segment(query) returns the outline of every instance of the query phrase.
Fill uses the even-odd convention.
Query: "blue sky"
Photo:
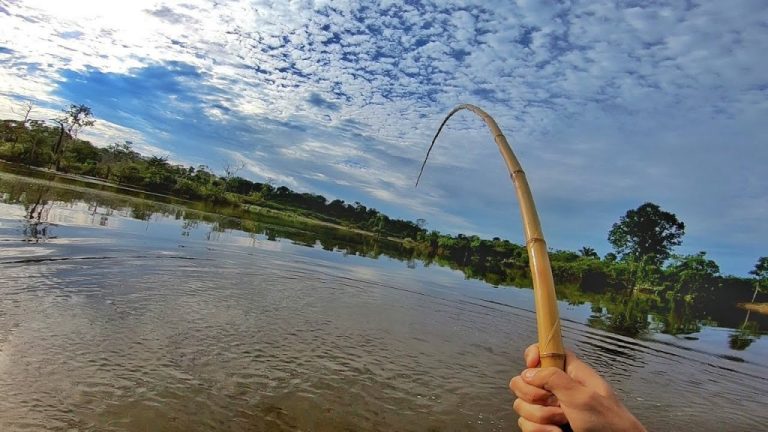
[[[768,255],[768,184],[765,166],[768,161],[768,4],[763,0],[718,2],[500,1],[215,1],[191,0],[182,2],[30,1],[0,0],[0,116],[13,117],[20,100],[34,101],[33,117],[44,118],[70,102],[91,105],[99,123],[83,135],[99,146],[130,139],[142,153],[165,155],[182,164],[206,164],[219,173],[227,163],[246,164],[240,175],[352,202],[359,201],[396,217],[428,220],[428,229],[523,239],[514,192],[493,142],[481,122],[467,113],[457,116],[440,138],[418,190],[413,187],[423,155],[443,115],[457,103],[476,103],[497,118],[528,173],[550,246],[566,250],[589,246],[608,253],[607,232],[623,213],[649,200],[676,214],[688,227],[680,253],[708,252],[726,273],[745,275],[759,256]]]

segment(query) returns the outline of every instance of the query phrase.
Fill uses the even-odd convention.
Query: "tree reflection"
[[[46,241],[50,238],[56,238],[50,232],[50,228],[55,225],[49,222],[49,214],[53,204],[48,200],[47,196],[49,188],[38,186],[22,190],[18,189],[14,190],[7,194],[4,202],[9,203],[19,203],[24,206],[25,212],[23,231],[24,238],[26,242],[37,243]]]
[[[607,295],[603,297],[599,303],[593,303],[592,308],[593,314],[588,320],[588,324],[593,327],[631,337],[636,337],[648,331],[650,324],[648,317],[650,313],[650,302],[633,291],[626,295]]]
[[[147,221],[151,218],[155,210],[149,206],[138,205],[131,208],[131,217],[138,220]]]
[[[759,327],[757,322],[749,320],[751,311],[747,310],[744,322],[739,328],[732,331],[729,337],[729,345],[731,349],[742,351],[747,348],[760,337]]]
[[[666,313],[657,314],[656,317],[661,326],[660,332],[671,335],[690,334],[698,332],[702,329],[694,307],[690,303],[677,299],[670,301],[666,306]]]
[[[201,237],[211,241],[226,241],[226,234],[236,230],[244,232],[254,247],[261,241],[287,240],[297,245],[375,259],[383,255],[399,260],[407,268],[417,268],[419,260],[426,267],[434,264],[462,271],[466,278],[481,280],[495,286],[531,287],[531,283],[525,248],[499,239],[488,241],[471,236],[458,236],[453,240],[431,233],[420,243],[399,240],[316,222],[266,209],[225,207],[203,207],[199,202],[181,206],[102,191],[58,187],[48,182],[21,181],[14,178],[0,177],[0,202],[23,206],[23,234],[26,241],[37,242],[53,238],[51,218],[65,204],[71,207],[81,206],[90,224],[107,226],[110,217],[127,217],[148,222],[162,218],[179,221],[180,239],[192,237],[192,231],[198,231]],[[654,331],[674,335],[697,333],[705,325],[716,324],[733,328],[728,341],[732,349],[745,350],[760,336],[759,328],[768,326],[768,317],[756,314],[743,321],[735,312],[735,299],[727,298],[727,292],[719,291],[717,296],[701,296],[698,302],[685,301],[686,295],[702,281],[689,277],[663,291],[610,284],[603,273],[591,272],[593,262],[583,260],[576,254],[556,250],[557,259],[552,268],[558,278],[557,297],[571,305],[589,304],[592,312],[586,323],[592,327],[631,337],[639,337]],[[572,280],[572,266],[557,265],[571,260],[587,266],[579,280]],[[678,265],[702,262],[704,256],[693,256]],[[447,255],[437,252],[449,246],[451,253]],[[474,256],[467,253],[468,248],[478,251]],[[515,258],[497,259],[510,254]]]

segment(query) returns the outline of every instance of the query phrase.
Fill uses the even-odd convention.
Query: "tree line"
[[[207,166],[192,167],[169,163],[167,157],[141,155],[133,149],[133,142],[115,143],[105,147],[97,147],[76,136],[81,129],[94,125],[91,109],[84,105],[72,105],[58,118],[48,121],[30,119],[28,114],[21,120],[1,120],[0,125],[0,159],[31,166],[48,168],[56,171],[92,177],[148,191],[187,199],[217,203],[255,205],[285,210],[331,223],[372,232],[377,235],[401,238],[415,238],[423,229],[418,223],[390,217],[359,202],[349,203],[339,199],[329,200],[318,194],[296,192],[287,187],[252,181],[236,174],[244,167],[225,166],[224,175],[217,175]]]
[[[85,192],[81,189],[60,188],[50,183],[30,183],[11,177],[0,176],[0,203],[23,205],[26,213],[23,230],[27,242],[47,241],[48,236],[56,236],[56,227],[47,222],[46,209],[60,202],[84,201],[96,215],[96,209],[101,209],[97,224],[108,225],[113,214],[148,221],[160,216],[180,220],[181,236],[189,236],[192,230],[203,229],[204,238],[211,240],[228,231],[239,230],[251,237],[255,243],[264,240],[288,240],[298,245],[372,258],[384,256],[404,262],[409,267],[416,267],[419,261],[462,269],[468,278],[479,278],[499,285],[512,284],[522,287],[528,286],[526,266],[516,266],[517,282],[492,280],[493,270],[482,271],[478,266],[457,267],[456,261],[464,259],[463,255],[454,259],[428,256],[408,242],[394,240],[294,217],[289,214],[260,207],[216,206],[215,214],[206,203],[191,202],[181,206],[146,199],[146,195],[136,191],[129,191],[125,194],[104,194]],[[695,333],[705,324],[730,328],[729,343],[733,349],[744,350],[761,335],[759,329],[768,326],[768,317],[736,310],[733,304],[722,301],[714,303],[675,301],[661,301],[658,297],[639,290],[598,290],[593,283],[574,283],[559,280],[556,290],[560,299],[574,305],[589,303],[592,314],[586,322],[590,326],[634,337],[645,332],[661,332],[675,335]],[[507,248],[513,255],[524,253],[525,248],[500,239],[490,241],[474,238],[486,247],[494,245],[501,249]],[[579,253],[553,252],[558,260],[576,255],[581,260],[599,258],[593,249],[584,247]]]
[[[763,299],[768,283],[768,257],[760,257],[752,271],[753,279],[735,277],[721,274],[718,264],[707,257],[704,251],[689,255],[674,254],[674,248],[682,243],[685,226],[674,214],[663,210],[657,204],[646,203],[628,211],[609,229],[608,240],[614,250],[601,258],[592,247],[583,247],[580,251],[550,250],[550,259],[554,278],[563,289],[573,285],[584,293],[622,293],[628,296],[651,296],[659,302],[670,304],[678,303],[709,309],[719,303],[731,305],[741,302],[753,302]],[[421,235],[412,243],[426,263],[435,261],[463,271],[468,277],[478,278],[495,285],[531,286],[526,247],[498,238],[488,240],[473,236],[449,236],[433,231]]]
[[[403,240],[406,247],[412,249],[414,257],[428,263],[436,262],[463,271],[467,277],[481,279],[495,285],[530,286],[527,251],[523,246],[498,238],[488,239],[460,234],[454,236],[426,230],[423,218],[415,222],[392,218],[358,202],[351,204],[339,199],[330,201],[321,195],[293,191],[289,187],[251,181],[237,174],[244,167],[225,166],[224,175],[217,175],[207,166],[192,167],[169,163],[166,157],[142,155],[135,151],[131,142],[117,143],[104,147],[97,147],[77,137],[80,130],[94,125],[92,109],[84,105],[70,105],[58,118],[47,121],[31,119],[32,106],[28,105],[22,120],[3,120],[0,124],[0,159],[12,162],[97,178],[147,191],[191,200],[270,208],[369,232],[378,237],[388,237]],[[754,280],[721,275],[719,266],[703,252],[691,255],[674,255],[674,248],[681,244],[686,225],[654,203],[646,203],[627,212],[609,231],[608,240],[615,250],[601,258],[592,247],[585,246],[579,252],[556,250],[550,252],[553,272],[557,283],[576,286],[584,292],[640,293],[668,303],[680,302],[697,306],[720,302],[760,301],[768,278],[768,258],[760,257],[752,273]]]

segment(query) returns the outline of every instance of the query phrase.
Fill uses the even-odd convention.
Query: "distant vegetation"
[[[495,285],[531,286],[526,247],[498,238],[488,239],[463,235],[452,236],[425,229],[425,220],[414,222],[391,218],[358,202],[350,204],[340,200],[329,201],[321,195],[296,192],[284,186],[254,182],[237,175],[238,167],[225,166],[224,175],[216,175],[206,166],[190,167],[172,164],[164,157],[139,155],[129,141],[100,148],[76,137],[78,131],[93,124],[91,109],[83,105],[71,105],[59,118],[49,122],[30,119],[31,105],[21,120],[3,120],[0,124],[0,159],[26,165],[97,178],[150,192],[192,200],[280,210],[348,228],[366,231],[374,238],[388,238],[400,241],[414,259],[421,259],[428,265],[434,262],[462,271],[469,278],[478,278]],[[656,309],[662,307],[673,315],[682,308],[709,310],[718,304],[732,304],[764,300],[768,275],[768,258],[760,258],[753,272],[754,280],[721,275],[718,265],[703,252],[686,256],[673,255],[673,248],[681,244],[685,226],[676,216],[651,203],[646,203],[627,212],[609,231],[608,239],[616,251],[601,258],[592,248],[585,246],[578,252],[551,250],[552,269],[561,293],[569,291],[568,298],[576,302],[589,302],[600,308],[600,299],[610,295],[625,300],[610,305],[623,304],[634,314],[642,315],[651,302]],[[643,330],[626,329],[630,333]],[[611,313],[612,318],[623,314]]]

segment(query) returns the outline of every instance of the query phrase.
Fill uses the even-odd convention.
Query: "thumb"
[[[551,367],[536,369],[527,369],[522,373],[522,377],[525,382],[536,387],[539,387],[552,393],[562,402],[567,403],[575,398],[582,387],[580,383],[576,381],[563,371],[559,369]]]

